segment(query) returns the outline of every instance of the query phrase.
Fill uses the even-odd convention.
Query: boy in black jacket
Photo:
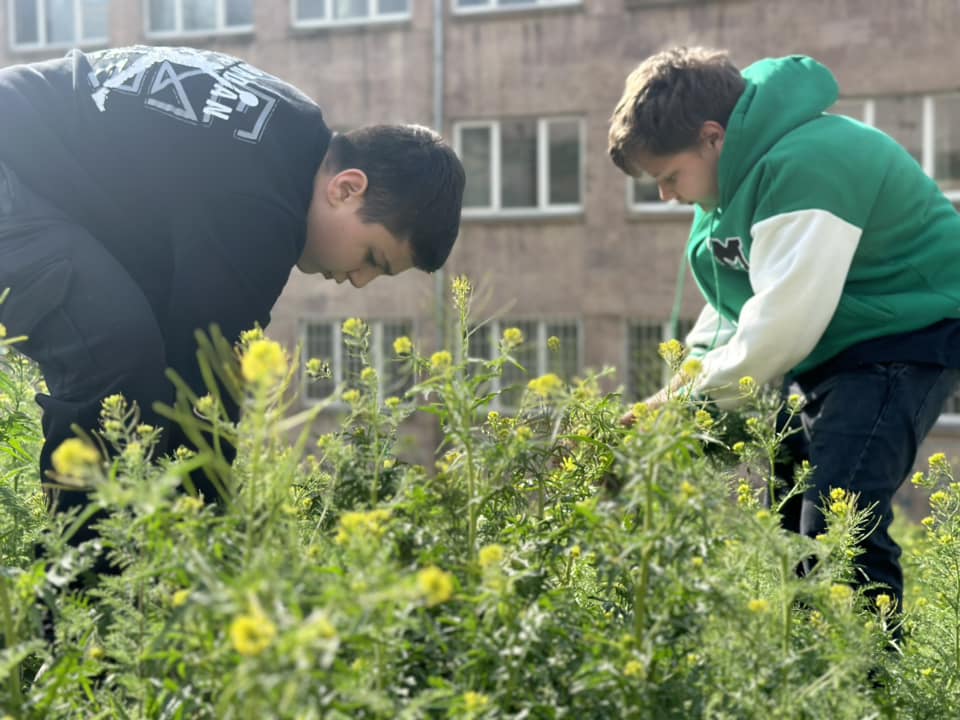
[[[361,287],[381,274],[394,275],[413,267],[432,272],[446,261],[458,232],[465,172],[455,154],[434,132],[419,126],[372,126],[335,136],[325,124],[319,107],[295,88],[235,58],[206,50],[138,46],[85,54],[75,50],[62,59],[0,70],[0,288],[12,289],[0,315],[10,334],[29,336],[18,348],[40,365],[50,392],[37,398],[43,409],[42,475],[49,471],[51,454],[71,433],[70,424],[95,429],[102,399],[117,392],[139,405],[144,423],[165,426],[151,408],[156,401],[171,403],[174,390],[163,374],[171,366],[197,391],[203,388],[195,357],[194,331],[216,323],[231,341],[257,323],[264,327],[293,267]],[[60,509],[85,503],[85,493],[61,492],[57,501]],[[182,439],[165,427],[159,450],[173,450]]]

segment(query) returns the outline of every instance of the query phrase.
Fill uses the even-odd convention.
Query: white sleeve
[[[763,220],[752,227],[749,276],[754,295],[742,306],[736,330],[727,343],[710,351],[702,358],[703,371],[697,383],[697,391],[707,395],[723,409],[732,409],[742,402],[739,396],[739,379],[749,375],[762,385],[787,372],[809,355],[819,341],[836,311],[862,230],[825,210],[813,209],[786,213]]]
[[[713,306],[708,303],[701,312],[692,328],[684,340],[685,347],[689,349],[690,357],[701,358],[713,348],[726,344],[733,335],[737,326],[725,319]]]

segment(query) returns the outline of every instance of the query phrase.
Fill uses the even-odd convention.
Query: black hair
[[[333,136],[324,162],[333,172],[355,167],[364,172],[369,180],[360,214],[362,222],[381,224],[396,237],[410,242],[415,266],[429,273],[440,268],[448,258],[458,234],[465,179],[465,172],[458,157],[436,132],[419,125],[371,125]]]

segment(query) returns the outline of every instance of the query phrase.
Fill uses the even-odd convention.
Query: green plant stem
[[[8,578],[0,576],[0,609],[2,613],[5,647],[12,648],[17,644],[18,640],[14,623],[8,589]],[[23,703],[20,685],[20,664],[18,663],[8,679],[9,690],[18,712]]]
[[[783,626],[782,649],[785,658],[789,650],[790,644],[792,617],[792,601],[790,595],[786,590],[790,571],[788,558],[785,554],[781,559],[780,573],[781,577],[782,617]]]

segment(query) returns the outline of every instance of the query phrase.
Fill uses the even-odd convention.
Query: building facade
[[[478,353],[488,352],[502,328],[516,324],[531,341],[524,359],[533,375],[550,369],[570,375],[612,364],[629,397],[643,396],[663,379],[655,345],[696,317],[702,303],[692,281],[674,301],[690,210],[661,203],[651,183],[628,181],[606,158],[607,121],[629,70],[650,53],[674,44],[701,44],[726,48],[740,66],[770,55],[810,54],[828,65],[838,77],[843,98],[835,110],[864,119],[898,138],[955,199],[960,200],[960,43],[960,4],[952,0],[657,0],[85,0],[2,0],[0,65],[59,55],[68,47],[94,48],[135,43],[193,45],[229,52],[295,84],[321,104],[330,125],[338,130],[372,122],[414,122],[439,128],[456,146],[469,172],[462,231],[445,276],[466,272],[478,288],[476,320],[494,319],[476,336]],[[339,322],[350,315],[368,318],[374,329],[374,357],[388,383],[402,382],[389,372],[392,338],[409,333],[428,349],[438,344],[438,278],[415,273],[378,281],[361,291],[294,272],[275,311],[270,335],[290,344],[305,342],[308,354],[332,360],[336,379],[346,377],[351,363],[341,349]],[[960,402],[951,404],[927,447],[959,446]],[[542,347],[551,334],[561,338],[561,352],[549,355]],[[304,402],[311,402],[328,390],[317,386],[304,392]]]

